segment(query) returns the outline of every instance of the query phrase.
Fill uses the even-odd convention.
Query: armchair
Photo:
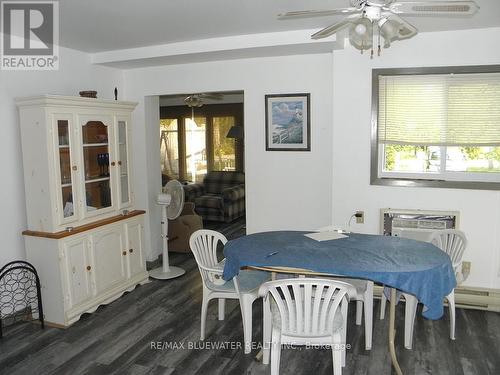
[[[206,174],[202,184],[193,184],[184,186],[185,196],[185,201],[195,203],[195,209],[196,213],[202,216],[204,220],[231,222],[245,214],[245,180],[244,173],[240,172],[217,171],[213,171]]]
[[[168,240],[169,251],[178,252],[190,252],[189,240],[192,233],[203,228],[202,218],[194,212],[194,204],[190,202],[186,202],[179,217],[169,222],[168,233],[169,242]]]

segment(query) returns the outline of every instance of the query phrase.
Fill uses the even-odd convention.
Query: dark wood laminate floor
[[[51,328],[42,330],[34,323],[25,323],[7,328],[5,337],[0,340],[0,374],[165,374],[169,375],[208,374],[270,374],[270,368],[254,360],[257,349],[245,356],[239,346],[243,339],[240,311],[236,301],[228,301],[226,309],[226,321],[217,321],[217,305],[215,301],[210,305],[207,326],[207,340],[200,345],[199,334],[201,295],[201,282],[193,257],[183,254],[171,254],[171,263],[185,268],[188,272],[178,279],[167,281],[155,281],[137,288],[111,304],[99,308],[95,313],[83,315],[82,319],[66,330]],[[500,313],[457,309],[457,340],[453,342],[448,339],[449,323],[447,316],[442,321],[428,321],[418,316],[416,323],[414,349],[410,351],[403,348],[403,307],[399,306],[397,312],[397,331],[396,343],[400,362],[405,374],[451,374],[455,375],[478,374],[500,374]],[[373,349],[365,352],[363,328],[354,325],[354,307],[351,303],[347,341],[352,346],[347,355],[347,364],[343,371],[344,375],[379,375],[392,373],[387,345],[387,321],[378,321],[378,302],[376,302],[374,328]],[[288,349],[283,351],[281,362],[281,374],[332,374],[331,352],[327,350],[312,350]],[[253,341],[261,341],[261,302],[254,305],[254,320]],[[223,349],[209,349],[209,345],[223,345]]]

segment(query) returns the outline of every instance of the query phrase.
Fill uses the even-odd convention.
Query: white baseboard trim
[[[470,309],[485,310],[489,311],[500,312],[500,289],[493,289],[461,286],[455,289],[455,295],[456,307]],[[374,297],[380,298],[382,293],[383,287],[375,285],[374,290]]]

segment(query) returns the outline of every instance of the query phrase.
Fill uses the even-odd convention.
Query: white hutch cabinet
[[[130,116],[137,103],[86,98],[45,95],[37,97],[21,98],[16,101],[19,108],[22,144],[28,230],[24,231],[27,258],[37,269],[41,280],[43,305],[46,321],[58,325],[67,326],[78,320],[81,314],[94,311],[101,304],[109,303],[137,285],[148,281],[143,250],[143,221],[144,211],[134,210],[131,186],[130,149]]]

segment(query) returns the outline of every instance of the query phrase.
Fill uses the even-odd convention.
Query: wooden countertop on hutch
[[[146,211],[140,210],[135,210],[130,212],[126,215],[118,215],[83,225],[74,227],[71,231],[67,230],[53,233],[49,232],[34,231],[28,230],[23,231],[22,234],[26,236],[30,236],[47,238],[52,239],[60,239],[93,229],[102,226],[110,224],[130,218],[136,216],[140,215],[145,214]]]

